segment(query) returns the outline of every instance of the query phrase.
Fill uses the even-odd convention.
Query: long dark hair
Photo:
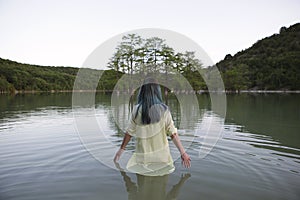
[[[160,121],[162,113],[167,109],[167,106],[163,103],[160,85],[159,85],[157,80],[151,77],[149,77],[145,79],[143,84],[140,88],[137,101],[138,101],[138,105],[135,117],[137,117],[138,112],[140,108],[142,109],[141,116],[142,125],[143,124],[148,124],[155,123],[159,121]]]

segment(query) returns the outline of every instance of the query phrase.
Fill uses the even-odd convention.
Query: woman
[[[138,104],[134,107],[130,118],[130,122],[120,148],[117,152],[113,160],[117,162],[124,151],[126,146],[133,135],[136,139],[136,148],[135,152],[127,163],[127,169],[132,172],[143,175],[154,176],[160,176],[171,173],[175,170],[169,148],[167,136],[170,136],[175,145],[178,149],[181,155],[182,163],[188,169],[191,165],[191,161],[189,156],[185,151],[181,143],[177,133],[177,130],[174,125],[170,111],[166,105],[162,101],[162,97],[160,87],[157,81],[152,78],[146,78],[143,84],[140,88],[138,96]]]

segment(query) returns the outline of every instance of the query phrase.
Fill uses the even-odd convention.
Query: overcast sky
[[[153,0],[149,1],[135,0],[118,1],[110,0],[101,1],[85,0],[78,1],[74,0],[0,0],[0,57],[24,63],[58,66],[73,66],[80,67],[89,54],[103,42],[114,36],[124,32],[142,28],[159,28],[171,30],[181,33],[198,43],[208,54],[214,62],[218,62],[227,54],[234,54],[241,50],[249,47],[258,40],[279,32],[280,27],[289,26],[300,21],[300,0],[294,0],[223,0],[190,1],[192,0],[179,1]]]

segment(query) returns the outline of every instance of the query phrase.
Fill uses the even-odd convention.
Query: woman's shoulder
[[[138,104],[137,104],[133,106],[132,110],[132,114],[136,116],[137,113],[138,115],[138,112],[142,112],[140,110],[142,109],[139,109],[140,105]]]
[[[156,104],[156,106],[159,106],[155,108],[161,111],[159,111],[159,112],[164,115],[167,113],[171,112],[170,111],[169,107],[167,105],[163,103],[159,104]],[[141,115],[142,111],[142,106],[141,104],[138,104],[134,105],[134,106],[132,110],[132,114],[135,116]]]
[[[166,104],[162,103],[161,105],[165,110],[169,110],[169,108]]]
[[[170,112],[170,110],[169,106],[165,105],[167,104],[162,104],[162,107],[165,114]]]
[[[170,111],[169,107],[165,104],[164,103],[160,103],[162,104],[159,104],[159,109],[161,113],[166,113]]]
[[[133,111],[141,110],[139,109],[143,106],[141,104],[137,104],[133,106]],[[166,104],[162,103],[161,103],[158,105],[162,107],[160,108],[163,108],[165,110],[169,110],[169,108]]]

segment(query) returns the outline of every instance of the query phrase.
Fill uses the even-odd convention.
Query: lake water
[[[74,120],[72,109],[72,94],[64,93],[60,94],[31,94],[11,96],[7,95],[0,95],[0,199],[52,199],[175,199],[281,199],[300,199],[300,94],[251,94],[227,95],[227,112],[226,119],[222,119],[215,113],[211,113],[209,96],[204,94],[198,96],[200,111],[196,124],[192,124],[184,130],[179,130],[181,139],[185,145],[191,140],[188,150],[192,160],[192,167],[188,169],[181,168],[180,160],[175,160],[176,171],[167,176],[159,177],[145,177],[130,173],[117,171],[101,163],[92,156],[81,143]],[[103,129],[112,146],[116,147],[121,144],[122,134],[112,117],[110,95],[97,94],[96,99],[95,112],[98,123]],[[204,126],[212,119],[216,121],[224,122],[221,137],[210,153],[204,158],[200,160],[198,150],[201,145],[201,132],[196,136],[191,134],[196,126]],[[180,117],[180,109],[177,100],[171,97],[168,101],[176,124]],[[96,141],[97,151],[114,153],[115,149]],[[118,114],[117,118],[127,118],[126,111]],[[133,151],[134,140],[128,146],[128,152]],[[77,108],[84,115],[85,108]],[[124,105],[124,111],[129,106]],[[169,147],[174,151],[174,145]],[[103,153],[104,157],[108,154]]]

